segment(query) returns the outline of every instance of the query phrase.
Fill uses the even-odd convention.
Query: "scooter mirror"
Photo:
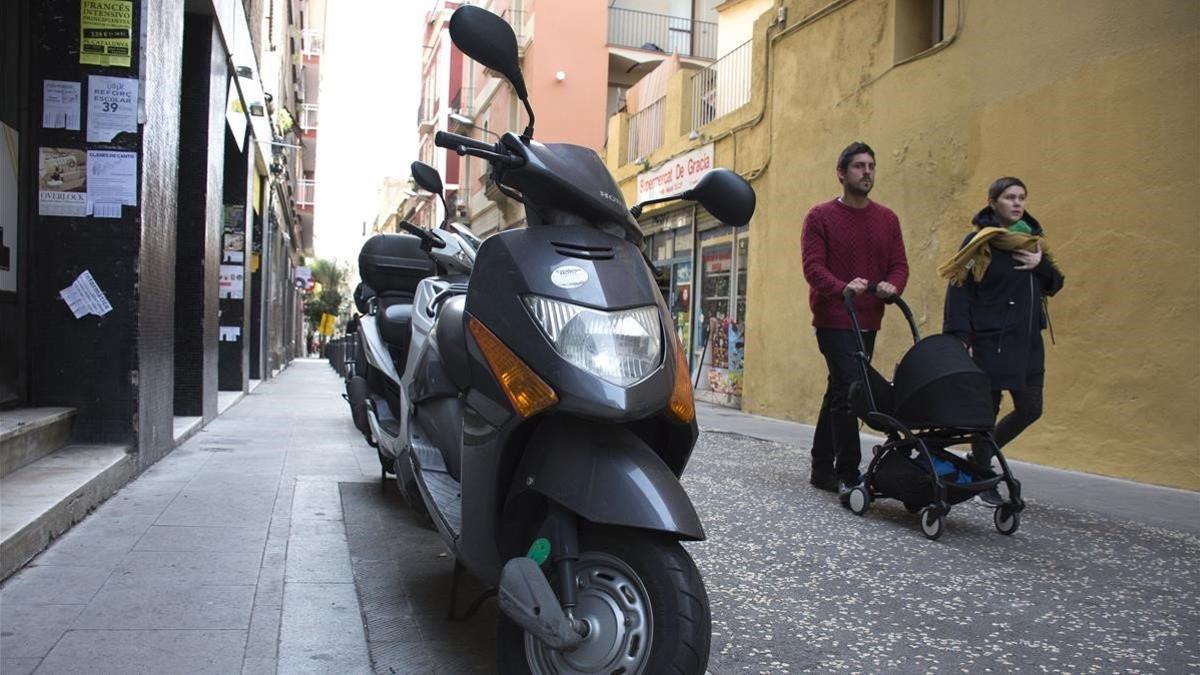
[[[747,181],[735,173],[724,168],[716,168],[705,174],[694,188],[684,193],[681,197],[699,202],[709,213],[723,223],[735,226],[743,226],[749,223],[756,206],[756,194]]]
[[[412,176],[417,186],[433,194],[442,195],[443,191],[443,185],[439,174],[436,169],[420,161],[413,161],[410,167]]]
[[[528,98],[520,67],[515,33],[508,23],[493,13],[473,5],[464,5],[455,10],[451,18],[449,28],[452,41],[462,52],[485,67],[502,74],[513,86],[520,100]]]

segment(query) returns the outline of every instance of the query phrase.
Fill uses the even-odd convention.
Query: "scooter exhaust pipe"
[[[508,561],[502,571],[498,592],[499,607],[509,618],[550,647],[557,650],[569,650],[579,645],[585,638],[575,628],[574,623],[564,612],[545,575],[535,561],[527,557],[517,557]]]

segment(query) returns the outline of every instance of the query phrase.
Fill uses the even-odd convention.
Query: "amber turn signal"
[[[523,418],[528,418],[558,402],[558,396],[551,387],[539,377],[509,349],[488,329],[474,317],[470,317],[468,325],[489,366],[515,411]]]
[[[691,423],[695,417],[693,392],[689,370],[684,355],[684,349],[676,335],[676,367],[674,385],[669,402],[669,408],[671,412],[680,422]]]

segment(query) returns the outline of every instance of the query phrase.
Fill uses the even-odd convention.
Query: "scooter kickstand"
[[[446,620],[454,622],[462,622],[470,620],[478,611],[486,600],[496,595],[498,591],[494,588],[488,588],[476,597],[461,616],[456,613],[459,579],[464,569],[460,562],[455,558],[450,591],[449,603]]]

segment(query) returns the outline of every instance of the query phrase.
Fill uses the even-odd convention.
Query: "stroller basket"
[[[978,476],[975,468],[953,453],[943,449],[930,448],[930,455],[934,461],[934,467],[930,468],[922,453],[916,451],[915,447],[906,452],[898,448],[890,448],[874,468],[873,485],[878,495],[895,498],[911,508],[921,507],[936,502],[933,471],[937,472],[945,487],[945,497],[948,504],[960,503],[996,486],[1001,479],[998,475]]]

